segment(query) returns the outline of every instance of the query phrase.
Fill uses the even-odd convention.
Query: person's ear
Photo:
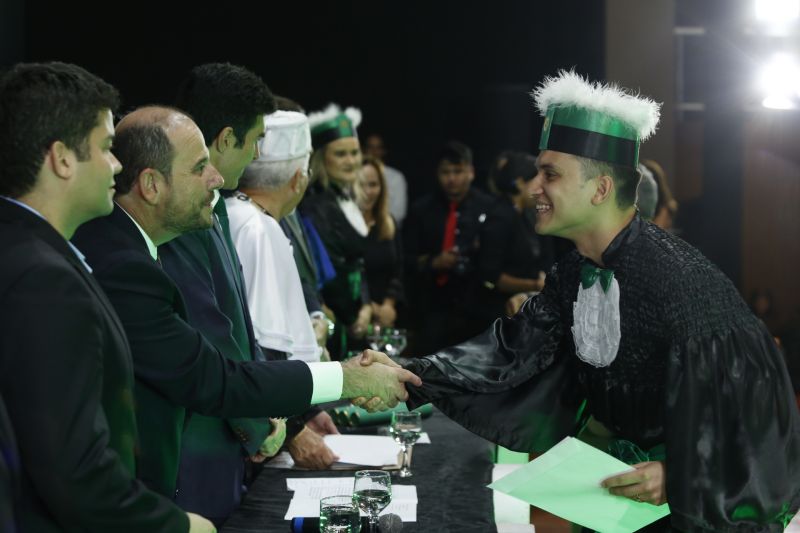
[[[215,138],[212,144],[212,147],[221,154],[236,146],[236,137],[232,127],[226,125]]]
[[[77,154],[66,146],[62,141],[55,141],[50,146],[45,155],[45,164],[49,166],[51,171],[60,178],[65,179],[71,179],[75,174],[78,161]]]
[[[160,171],[150,168],[146,168],[140,172],[134,183],[134,187],[138,190],[140,195],[145,202],[151,205],[156,205],[161,202],[167,193],[167,182],[166,178]]]
[[[291,191],[295,194],[301,192],[302,187],[303,173],[302,169],[297,169],[290,179],[289,183]]]
[[[597,188],[595,193],[592,198],[593,205],[599,205],[607,201],[611,198],[614,191],[614,182],[612,177],[605,175],[601,175],[596,178]]]

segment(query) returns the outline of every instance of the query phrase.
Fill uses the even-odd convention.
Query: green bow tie
[[[614,273],[613,269],[603,269],[592,265],[588,263],[583,263],[581,270],[581,283],[585,291],[586,290],[593,286],[599,279],[604,292],[607,292],[614,277]]]

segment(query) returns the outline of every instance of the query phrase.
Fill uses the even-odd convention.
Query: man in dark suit
[[[80,253],[67,241],[82,223],[111,212],[114,178],[121,166],[110,150],[114,136],[112,112],[118,105],[117,90],[79,67],[60,63],[17,65],[0,80],[0,137],[7,141],[0,144],[0,391],[18,442],[21,480],[16,516],[20,531],[42,533],[62,531],[121,532],[159,531],[164,533],[215,531],[209,521],[187,514],[134,479],[137,432],[133,402],[133,381],[130,350],[121,324]]]
[[[161,247],[159,253],[164,268],[184,295],[189,325],[203,332],[207,340],[227,358],[235,361],[262,360],[266,359],[256,340],[247,303],[239,259],[231,238],[225,201],[218,201],[214,207],[214,223],[212,228],[185,233]],[[212,63],[195,67],[184,82],[178,96],[177,105],[189,113],[202,132],[207,145],[211,164],[218,169],[224,181],[222,189],[229,191],[236,189],[244,168],[259,155],[259,144],[265,136],[264,115],[275,112],[275,98],[261,78],[246,68],[225,63]],[[226,419],[193,415],[184,429],[176,501],[186,510],[201,509],[218,524],[240,503],[246,456],[257,463],[264,459],[258,447],[270,432],[270,423],[264,419]],[[328,467],[336,458],[319,436],[301,431],[305,417],[318,426],[336,429],[328,413],[314,408],[311,414],[292,418],[288,422],[290,449],[311,448],[305,455],[320,459],[297,464],[302,467]],[[240,436],[243,432],[253,436],[245,445]]]
[[[366,353],[364,358],[377,363],[363,367],[364,361],[307,364],[300,361],[253,362],[228,360],[188,322],[184,296],[158,263],[157,247],[188,231],[211,227],[214,193],[224,180],[209,162],[209,152],[201,132],[186,114],[164,107],[145,107],[128,114],[118,123],[114,151],[125,167],[117,180],[116,206],[110,216],[90,222],[77,232],[73,241],[85,252],[96,276],[119,314],[132,348],[136,381],[137,418],[141,436],[141,454],[137,475],[156,491],[174,498],[183,426],[187,420],[187,409],[201,414],[228,417],[284,416],[304,411],[313,403],[353,397],[370,397],[369,408],[384,408],[408,397],[403,383],[420,381],[378,353]],[[241,442],[247,446],[254,436],[241,433]]]
[[[14,510],[19,504],[20,480],[20,461],[13,430],[2,397],[0,397],[0,533],[15,533],[18,529]]]

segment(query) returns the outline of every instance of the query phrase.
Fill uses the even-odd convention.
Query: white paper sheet
[[[377,436],[347,435],[326,435],[324,439],[326,444],[334,453],[340,457],[339,463],[343,463],[377,467],[395,465],[399,463],[400,448],[391,437]]]
[[[296,516],[314,517],[319,516],[319,499],[335,495],[351,495],[353,490],[354,477],[337,477],[333,478],[287,478],[287,489],[295,492],[284,519],[288,520]],[[417,493],[415,485],[392,485],[392,501],[381,514],[390,513],[397,514],[404,522],[416,522]]]
[[[288,452],[281,452],[264,465],[265,468],[282,469],[291,469],[295,468],[295,463]],[[416,444],[431,444],[429,435],[425,432],[422,432],[420,438]],[[392,439],[392,443],[395,447],[393,452],[397,455],[400,451],[400,447]],[[346,435],[346,436],[339,435],[339,437],[359,437],[363,438],[363,436]],[[383,464],[379,465],[368,465],[364,463],[352,463],[355,464],[362,464],[366,466],[383,466]],[[357,441],[353,441],[352,446],[357,446],[362,445]],[[339,463],[346,463],[348,462],[340,459]],[[394,462],[388,464],[397,464],[397,458]],[[385,444],[387,450],[389,450],[388,444]],[[346,439],[344,446],[348,446]],[[390,437],[381,437],[385,439]],[[371,445],[369,442],[367,445]],[[388,459],[388,451],[387,456]]]

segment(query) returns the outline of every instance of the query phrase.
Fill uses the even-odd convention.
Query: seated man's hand
[[[189,527],[190,525],[189,533],[216,533],[217,530],[211,522],[205,518],[199,515],[192,513],[187,513],[189,520]]]
[[[372,308],[370,304],[365,304],[360,309],[357,317],[353,324],[350,325],[349,330],[350,334],[357,339],[363,338],[366,334],[372,319]]]
[[[397,317],[397,313],[393,299],[386,298],[382,304],[373,303],[373,320],[377,322],[382,327],[394,327]]]
[[[322,470],[327,468],[339,459],[327,446],[321,436],[307,427],[305,427],[288,443],[287,448],[293,459],[297,467],[315,470]]]
[[[322,352],[320,356],[320,362],[329,362],[331,361],[331,357],[327,347],[323,346],[322,348]]]
[[[327,318],[320,316],[316,316],[311,318],[312,325],[317,343],[319,346],[323,346],[327,343],[328,335],[329,322]]]
[[[257,463],[261,463],[267,458],[273,457],[279,450],[283,444],[286,436],[286,423],[285,419],[277,419],[269,418],[272,425],[272,431],[263,442],[258,452],[253,456],[251,456],[251,461]]]
[[[330,415],[324,411],[321,412],[306,422],[306,427],[307,427],[320,435],[335,434],[339,434],[338,430]]]
[[[407,383],[417,386],[422,386],[422,381],[418,376],[402,368],[384,354],[371,350],[365,350],[360,356],[354,357],[342,364],[344,377],[342,398],[357,398],[356,405],[360,405],[371,412],[388,409],[409,398],[405,387]],[[362,399],[369,399],[365,404]]]

